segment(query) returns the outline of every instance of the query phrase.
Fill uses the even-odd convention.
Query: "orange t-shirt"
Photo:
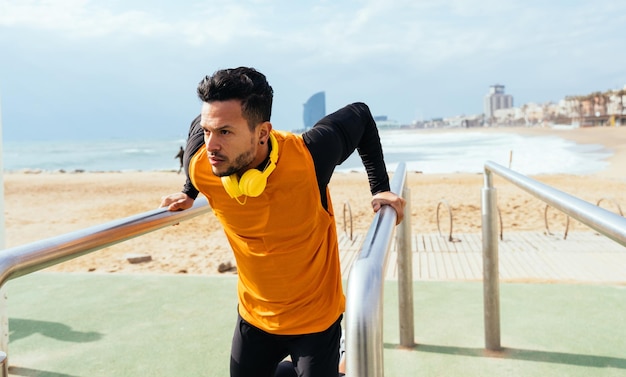
[[[207,158],[206,149],[202,148],[192,157],[189,170],[191,182],[208,200],[215,214],[222,224],[237,261],[239,312],[243,319],[268,333],[285,335],[306,334],[324,331],[334,323],[345,309],[335,221],[328,191],[328,212],[322,205],[313,160],[301,136],[284,132],[272,131],[277,138],[279,155],[275,170],[269,176],[266,188],[259,197],[247,197],[244,205],[229,197],[221,183],[221,179],[213,174]]]

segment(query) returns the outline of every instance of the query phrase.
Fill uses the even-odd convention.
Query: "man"
[[[179,159],[180,165],[178,172],[179,175],[184,166],[184,159],[183,161],[184,154],[184,150],[182,146],[181,146],[177,154],[174,158]]]
[[[287,356],[291,357],[295,371],[300,376],[338,376],[340,325],[345,306],[333,209],[327,186],[335,168],[358,148],[368,175],[374,212],[389,204],[396,210],[399,223],[403,216],[404,199],[389,191],[389,182],[376,125],[366,105],[357,102],[323,118],[302,136],[273,130],[270,120],[273,92],[264,75],[251,68],[242,67],[218,71],[200,81],[197,92],[202,102],[201,114],[192,122],[185,154],[185,168],[188,178],[182,192],[163,197],[161,205],[173,211],[190,208],[199,191],[206,196],[214,213],[222,224],[236,259],[238,270],[238,319],[232,344],[230,370],[231,376],[273,377],[279,363]]]

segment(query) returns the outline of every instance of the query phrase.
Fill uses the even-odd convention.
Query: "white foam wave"
[[[420,132],[415,130],[381,131],[381,138],[388,170],[393,171],[399,162],[405,162],[409,171],[419,171],[425,173],[482,173],[485,161],[493,161],[512,168],[520,173],[529,175],[566,173],[567,174],[588,174],[605,169],[608,165],[606,159],[612,154],[600,145],[580,145],[568,140],[552,136],[524,136],[517,134],[476,132],[468,133],[462,132],[436,133]],[[358,155],[354,154],[338,168],[342,171],[356,170],[363,171]]]

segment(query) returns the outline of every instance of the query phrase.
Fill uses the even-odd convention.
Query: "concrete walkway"
[[[9,348],[10,375],[33,377],[228,376],[229,348],[236,307],[236,277],[163,275],[76,274],[40,272],[8,282],[10,343]],[[408,350],[398,349],[397,283],[387,280],[385,288],[384,340],[386,376],[626,376],[626,325],[622,314],[626,312],[626,287],[603,285],[506,283],[501,285],[502,337],[503,352],[489,353],[484,350],[482,299],[482,284],[478,282],[415,282],[414,287],[416,348]]]
[[[514,232],[505,234],[499,244],[499,268],[501,282],[566,282],[616,284],[626,284],[626,247],[594,232],[577,232],[569,234],[565,240],[562,235],[546,235],[539,232]],[[412,241],[414,280],[425,281],[482,281],[482,244],[481,233],[453,235],[451,242],[448,237],[437,234],[414,234]],[[359,234],[354,235],[352,240],[343,233],[340,238],[342,268],[345,277],[358,252],[363,241],[363,236]],[[396,252],[391,252],[385,279],[397,279]]]

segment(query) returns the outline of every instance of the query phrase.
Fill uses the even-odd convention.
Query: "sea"
[[[512,133],[442,131],[428,132],[412,129],[380,130],[381,141],[388,170],[394,172],[399,162],[404,162],[408,170],[428,174],[465,173],[482,173],[485,161],[492,161],[527,175],[546,174],[566,174],[583,175],[600,171],[608,167],[607,159],[612,153],[601,145],[581,144],[556,136],[531,136]],[[5,172],[125,172],[148,171],[178,171],[180,161],[175,157],[180,147],[185,145],[185,139],[137,140],[118,139],[106,140],[72,141],[4,141],[2,147],[2,164]],[[338,167],[335,171],[364,171],[358,154],[354,153]]]

